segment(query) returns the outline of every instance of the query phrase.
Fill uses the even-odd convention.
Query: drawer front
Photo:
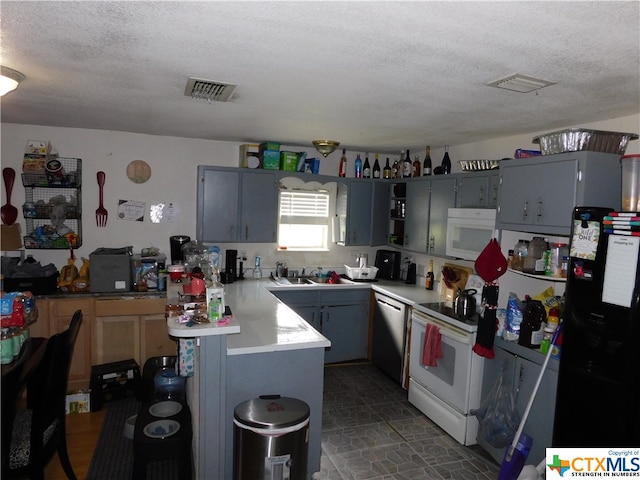
[[[160,297],[158,298],[104,299],[97,299],[95,303],[96,317],[105,316],[136,315],[144,315],[164,313],[166,302],[165,298]]]
[[[318,294],[317,290],[303,290],[305,287],[301,287],[297,290],[285,290],[277,291],[271,290],[271,293],[288,306],[307,305],[316,305],[318,300]]]
[[[67,316],[71,317],[75,312],[77,310],[82,310],[83,315],[91,315],[93,310],[93,298],[89,299],[60,299],[52,300],[51,312],[53,316]]]
[[[369,287],[356,289],[348,288],[343,290],[335,289],[320,291],[319,296],[320,305],[324,306],[335,305],[342,305],[362,303],[369,304],[370,291]]]

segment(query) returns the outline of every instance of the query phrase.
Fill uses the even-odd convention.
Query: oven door
[[[476,333],[469,332],[418,311],[414,310],[412,314],[410,377],[433,394],[465,415],[469,413],[470,392],[471,386],[478,382],[472,381],[472,376],[477,374],[476,369],[473,365],[473,354],[472,349]],[[425,366],[422,361],[427,324],[432,324],[439,328],[441,339],[442,358],[438,359],[436,367]]]

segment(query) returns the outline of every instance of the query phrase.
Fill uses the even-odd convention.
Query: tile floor
[[[325,373],[321,471],[314,474],[313,480],[402,480],[407,479],[450,480],[494,480],[498,477],[499,465],[484,455],[479,446],[465,447],[459,444],[408,402],[406,392],[371,364],[326,366]]]

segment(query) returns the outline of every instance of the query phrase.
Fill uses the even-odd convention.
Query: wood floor
[[[89,413],[73,414],[66,415],[67,443],[71,463],[78,480],[82,480],[86,479],[88,471],[104,418],[106,410],[102,409],[101,411]],[[45,470],[45,480],[68,480],[56,454],[52,459]]]

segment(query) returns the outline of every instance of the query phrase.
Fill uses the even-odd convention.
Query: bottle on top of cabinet
[[[430,155],[430,146],[426,146],[426,151],[424,160],[423,165],[423,175],[426,176],[430,176],[432,173],[432,161]]]
[[[410,158],[410,152],[408,148],[406,152],[406,157],[404,158],[403,165],[403,172],[402,176],[406,178],[411,177],[412,175],[413,165]]]
[[[359,154],[357,154],[357,157],[355,161],[355,178],[362,178],[363,172],[363,164]]]
[[[421,164],[419,160],[419,156],[417,154],[413,163],[412,177],[417,177],[421,176]]]
[[[365,159],[363,167],[363,178],[371,178],[371,169],[368,157],[368,153],[365,154]]]
[[[339,177],[346,177],[347,165],[346,149],[343,149],[342,155],[340,160],[339,171]]]
[[[381,170],[378,157],[378,155],[376,152],[375,156],[375,160],[373,170],[373,179],[377,179],[381,178]]]
[[[386,163],[383,169],[383,178],[388,179],[394,178],[393,171],[389,163],[389,158],[387,157],[386,159]]]
[[[451,162],[448,150],[450,145],[446,145],[445,148],[445,153],[443,159],[441,163],[442,171],[443,174],[450,174],[451,172]]]

